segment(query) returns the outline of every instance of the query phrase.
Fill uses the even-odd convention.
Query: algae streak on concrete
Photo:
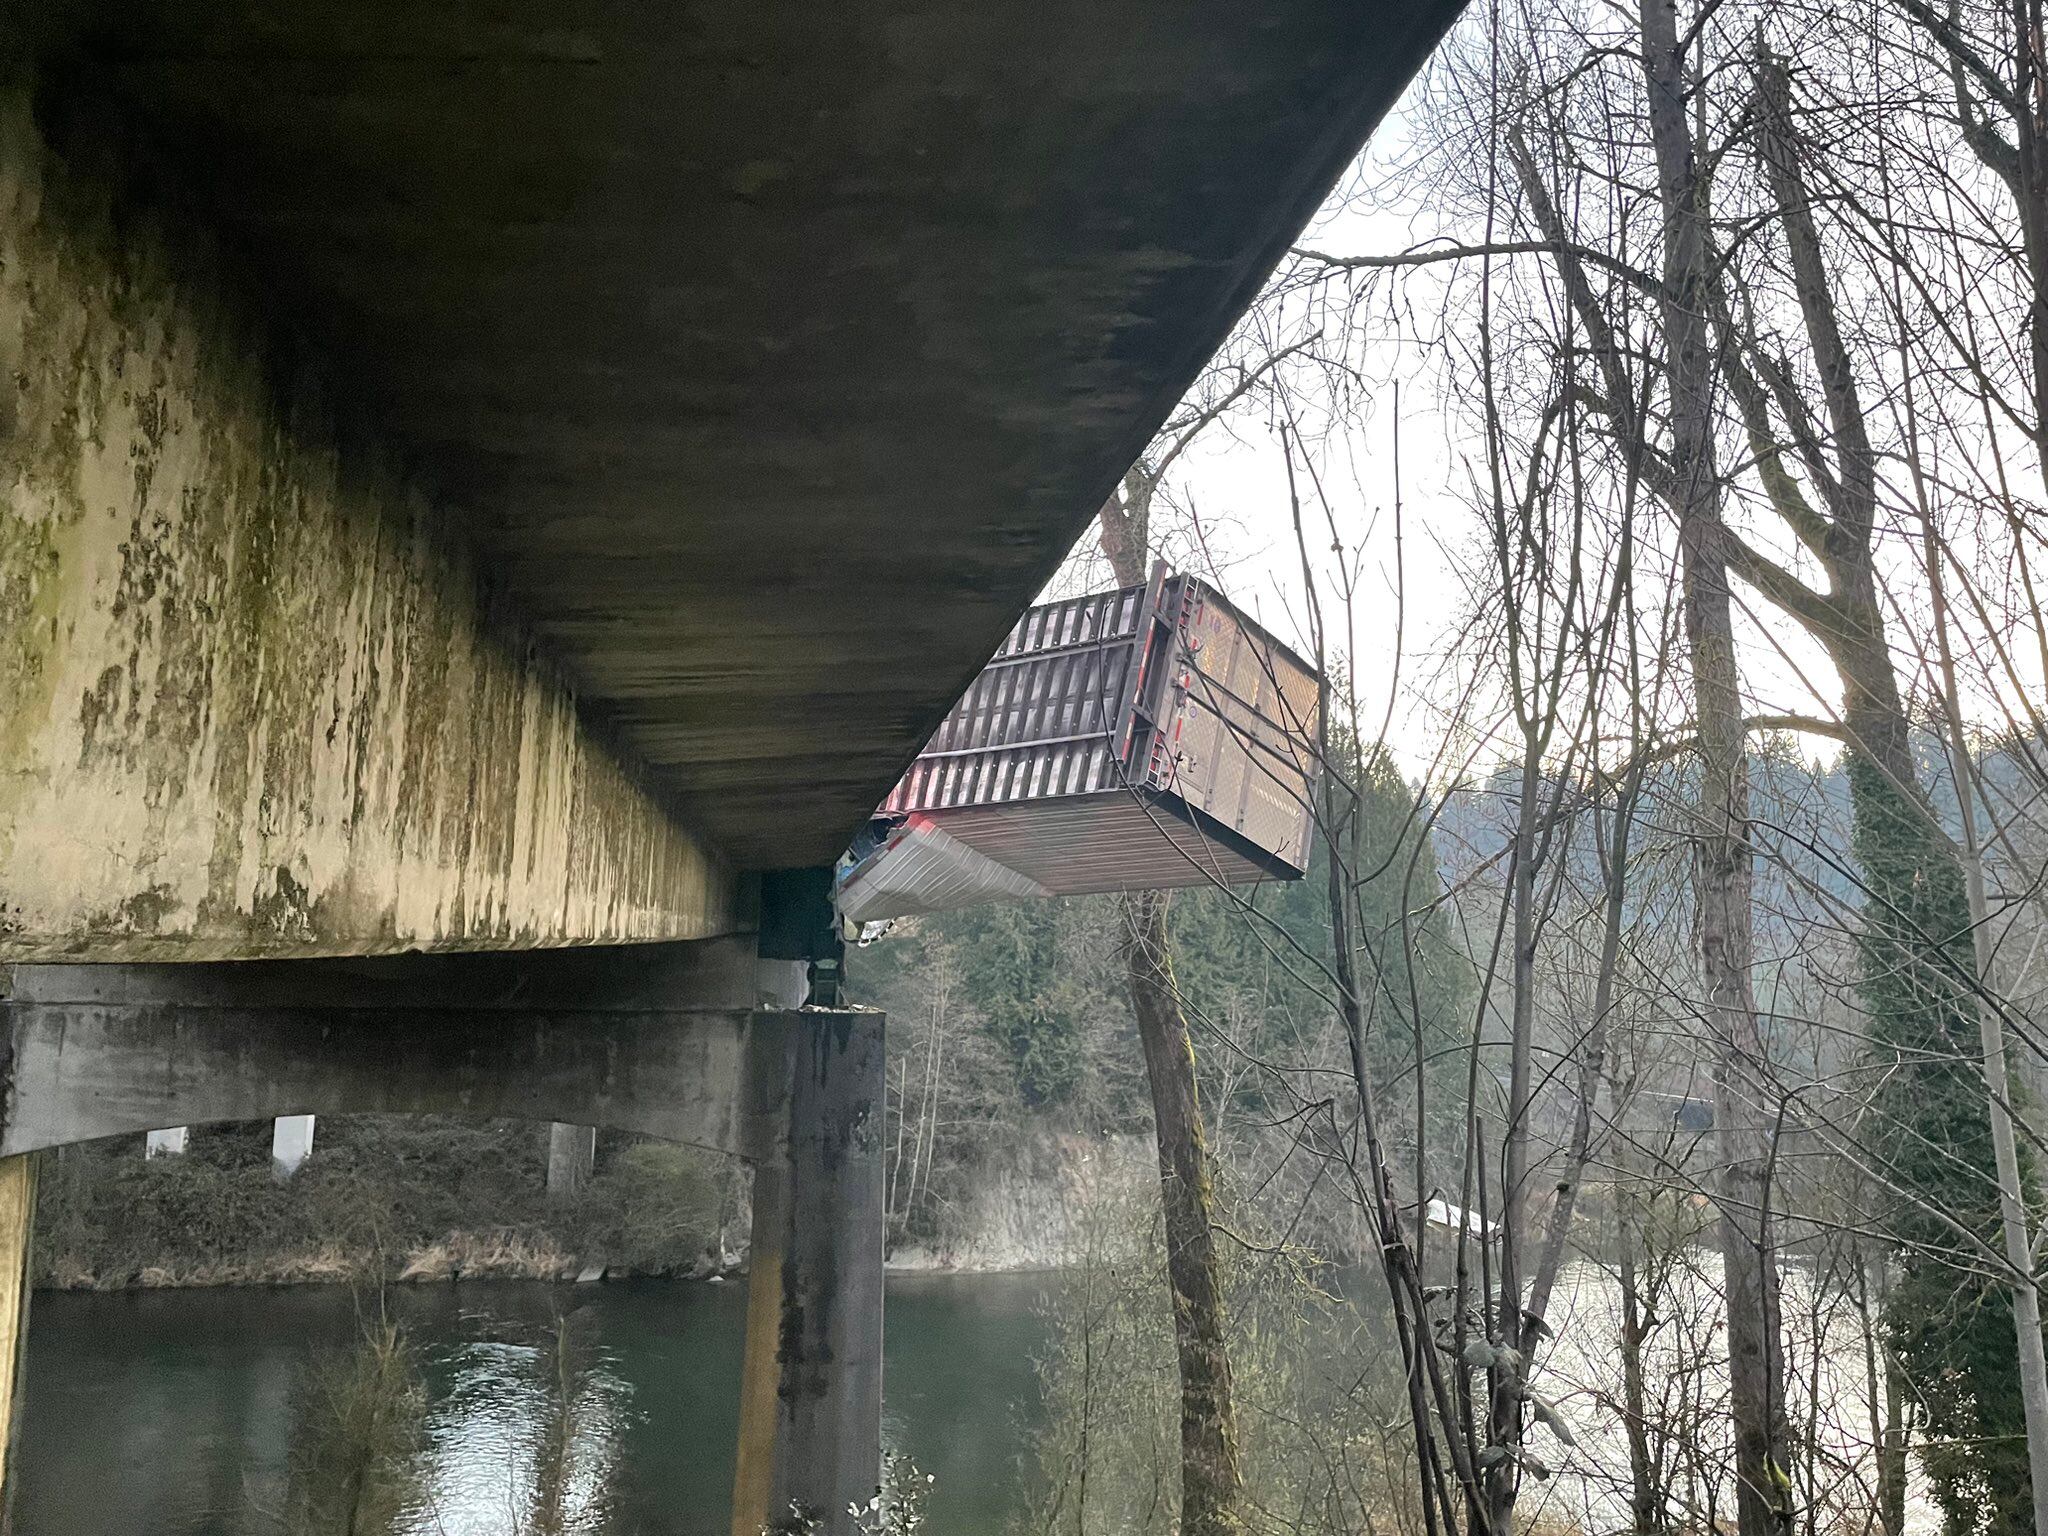
[[[426,500],[333,424],[305,370],[286,368],[223,301],[207,254],[171,247],[46,152],[23,99],[0,92],[0,961],[62,956],[188,958],[534,945],[702,936],[731,928],[734,879],[581,723],[571,688],[535,648]]]

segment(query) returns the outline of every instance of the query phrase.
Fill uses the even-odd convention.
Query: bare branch
[[[1572,242],[1546,239],[1411,248],[1391,255],[1336,256],[1298,246],[1290,254],[1335,269],[1407,269],[1451,261],[1528,254],[1567,255],[1619,277],[1648,296],[1661,299],[1665,292],[1658,278],[1603,251]]]

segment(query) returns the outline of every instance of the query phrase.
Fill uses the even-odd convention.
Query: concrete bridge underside
[[[865,1127],[879,1019],[842,1010],[799,1012],[802,965],[833,945],[800,872],[828,867],[1144,445],[1456,11],[1456,0],[1302,0],[1198,12],[1160,0],[1027,7],[542,0],[35,0],[0,11],[0,964],[16,967],[0,1005],[0,1353],[18,1344],[36,1147],[224,1115],[444,1108],[615,1123],[728,1148],[768,1169],[750,1326],[741,1511],[771,1509],[800,1465],[832,1512],[874,1479],[867,1358],[879,1373],[879,1235],[842,1215],[878,1149]],[[808,1299],[847,1339],[808,1354],[780,1318]]]
[[[883,1038],[879,1013],[801,1006],[803,966],[759,959],[750,938],[598,948],[360,959],[18,966],[0,1010],[0,1084],[13,1108],[0,1143],[0,1214],[5,1214],[12,1168],[32,1192],[31,1153],[42,1148],[185,1121],[256,1119],[315,1107],[322,1112],[409,1112],[575,1120],[725,1151],[752,1164],[754,1208],[734,1527],[753,1535],[796,1508],[822,1517],[874,1483],[881,1410]]]

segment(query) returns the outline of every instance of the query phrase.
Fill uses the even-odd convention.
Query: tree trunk
[[[896,1193],[903,1175],[908,1115],[907,1089],[909,1061],[906,1057],[899,1061],[899,1081],[895,1097],[897,1124],[894,1154],[890,1165],[889,1178],[885,1190],[885,1211],[892,1221],[898,1218]]]
[[[2004,1253],[2012,1270],[2013,1310],[2032,1499],[2033,1527],[2038,1536],[2048,1536],[2048,1352],[2044,1352],[2040,1291],[2011,1110],[2012,1082],[2004,1041],[2001,1001],[1990,991],[1996,959],[1977,822],[1976,770],[1963,719],[1950,640],[1939,549],[1931,526],[1925,539],[1934,632],[1937,640],[1949,753],[1960,815],[1967,898],[1979,984],[1987,991],[1973,1000],[1979,1028],[1988,1114],[1995,1157]]]
[[[1241,1495],[1230,1363],[1225,1335],[1225,1314],[1213,1234],[1213,1194],[1205,1134],[1199,1106],[1192,1039],[1178,999],[1167,946],[1167,897],[1161,892],[1142,892],[1125,898],[1126,956],[1131,994],[1151,1085],[1160,1168],[1169,1281],[1173,1294],[1182,1405],[1182,1493],[1180,1530],[1184,1536],[1234,1536],[1243,1529],[1238,1510]]]
[[[1703,185],[1686,116],[1689,80],[1673,0],[1639,0],[1640,51],[1664,232],[1660,318],[1670,446],[1661,457],[1650,450],[1624,343],[1589,284],[1577,247],[1518,127],[1507,131],[1508,150],[1530,211],[1549,242],[1604,384],[1605,407],[1639,471],[1675,517],[1679,538],[1684,616],[1695,695],[1701,780],[1693,837],[1697,937],[1714,1069],[1721,1174],[1718,1193],[1729,1319],[1730,1379],[1741,1536],[1773,1536],[1790,1526],[1779,1292],[1767,1195],[1769,1161],[1762,1052],[1752,989],[1752,855],[1748,840],[1749,796],[1744,727],[1733,639],[1728,535],[1722,519],[1712,406],[1717,364],[1706,325],[1714,292]]]
[[[1656,1536],[1667,1529],[1665,1496],[1650,1445],[1647,1390],[1644,1360],[1647,1332],[1637,1260],[1638,1237],[1626,1208],[1629,1203],[1625,1196],[1617,1198],[1617,1231],[1621,1250],[1618,1277],[1621,1306],[1621,1326],[1618,1341],[1622,1367],[1622,1417],[1629,1453],[1633,1536]]]
[[[1965,859],[1959,863],[1920,784],[1889,645],[1873,556],[1877,509],[1876,461],[1804,169],[1812,155],[1794,116],[1791,76],[1783,63],[1764,51],[1757,60],[1757,142],[1791,260],[1796,294],[1833,436],[1834,476],[1814,478],[1832,517],[1816,518],[1785,476],[1771,481],[1773,500],[1828,574],[1828,589],[1817,593],[1737,539],[1738,568],[1791,613],[1828,652],[1842,683],[1855,849],[1867,895],[1861,927],[1861,990],[1876,1048],[1892,1057],[1883,1097],[1890,1106],[1891,1179],[1914,1198],[1896,1218],[1907,1276],[1905,1307],[1891,1319],[1929,1379],[1959,1371],[1970,1380],[1966,1409],[1935,1419],[1936,1433],[1973,1442],[1968,1472],[1947,1471],[1936,1481],[1946,1506],[1981,1509],[1987,1493],[2003,1521],[2048,1532],[2048,1363],[2044,1365],[2037,1293],[2009,1111],[2002,1031],[1995,1005],[1976,990],[1989,958],[1968,788],[1968,749],[1955,706],[1938,548],[1928,524],[1928,571],[1965,833]],[[1993,1340],[2003,1321],[1983,1305],[1984,1283],[1967,1263],[1950,1266],[1933,1257],[1949,1247],[1946,1220],[1961,1220],[1991,1243],[1998,1226],[2012,1267],[2016,1363]],[[1722,354],[1761,463],[1772,459],[1755,393],[1737,359],[1757,341],[1730,336]],[[1994,1426],[2002,1424],[2016,1383],[2024,1414],[2026,1461]],[[1908,466],[1925,517],[1926,497],[1910,425]],[[1918,1126],[1946,1125],[1945,1144],[1931,1157]],[[1983,1193],[1996,1180],[1997,1206]],[[1978,881],[1966,889],[1964,864]]]
[[[1884,1304],[1884,1254],[1865,1255],[1860,1237],[1856,1241],[1858,1272],[1856,1291],[1859,1330],[1864,1350],[1867,1406],[1875,1445],[1877,1510],[1882,1536],[1905,1536],[1906,1457],[1901,1370],[1883,1346],[1876,1319]]]
[[[1225,1313],[1213,1235],[1213,1183],[1196,1085],[1193,1044],[1171,970],[1166,896],[1148,891],[1124,898],[1125,950],[1130,993],[1147,1067],[1160,1165],[1169,1286],[1172,1294],[1182,1406],[1181,1536],[1234,1536],[1243,1529],[1239,1509],[1242,1493]],[[1149,513],[1157,482],[1140,462],[1126,474],[1122,498],[1112,496],[1099,513],[1101,546],[1120,585],[1142,585],[1150,548]]]
[[[1664,289],[1662,309],[1685,622],[1695,691],[1701,763],[1700,801],[1694,837],[1698,940],[1715,1061],[1716,1127],[1722,1169],[1719,1195],[1740,1536],[1774,1536],[1791,1528],[1779,1295],[1770,1212],[1764,1062],[1752,988],[1752,851],[1748,840],[1749,786],[1711,408],[1716,368],[1707,328],[1710,275],[1703,190],[1686,116],[1687,74],[1673,0],[1641,0],[1642,57],[1664,228]]]
[[[1506,1348],[1489,1369],[1488,1438],[1491,1445],[1519,1452],[1524,1430],[1523,1384],[1534,1338],[1525,1338],[1522,1247],[1527,1225],[1528,1148],[1534,1080],[1533,1046],[1537,921],[1537,801],[1542,789],[1540,745],[1532,735],[1525,742],[1510,879],[1511,923],[1511,1015],[1508,1119],[1502,1137],[1501,1207],[1498,1224],[1497,1342]],[[1508,1531],[1523,1468],[1512,1454],[1498,1461],[1486,1474],[1487,1523],[1493,1531]]]
[[[1577,1077],[1572,1130],[1565,1173],[1560,1181],[1549,1224],[1533,1270],[1528,1311],[1538,1322],[1547,1319],[1551,1295],[1563,1261],[1579,1192],[1594,1151],[1594,1115],[1601,1083],[1608,1075],[1609,1016],[1620,958],[1632,830],[1642,773],[1639,730],[1631,765],[1617,796],[1610,839],[1605,851],[1602,938],[1588,1025],[1576,1049]]]
[[[2048,59],[2045,55],[2042,0],[2011,0],[2013,61],[2018,109],[2011,114],[2014,137],[2009,172],[1996,163],[2015,199],[2030,290],[2027,325],[2033,399],[2033,435],[2043,485],[2048,488]]]

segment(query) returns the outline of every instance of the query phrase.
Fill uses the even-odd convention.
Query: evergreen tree
[[[1984,1272],[1951,1221],[1998,1249],[2000,1216],[1984,1079],[1978,1062],[1974,962],[1967,897],[1960,869],[1919,796],[1902,788],[1859,751],[1846,759],[1855,810],[1853,844],[1865,887],[1859,986],[1873,1051],[1883,1069],[1874,1152],[1899,1195],[1891,1222],[1900,1247],[1900,1276],[1888,1299],[1885,1321],[1891,1348],[1910,1373],[1927,1416],[1922,1458],[1949,1535],[2021,1536],[2032,1529],[2031,1495],[2009,1285]]]

